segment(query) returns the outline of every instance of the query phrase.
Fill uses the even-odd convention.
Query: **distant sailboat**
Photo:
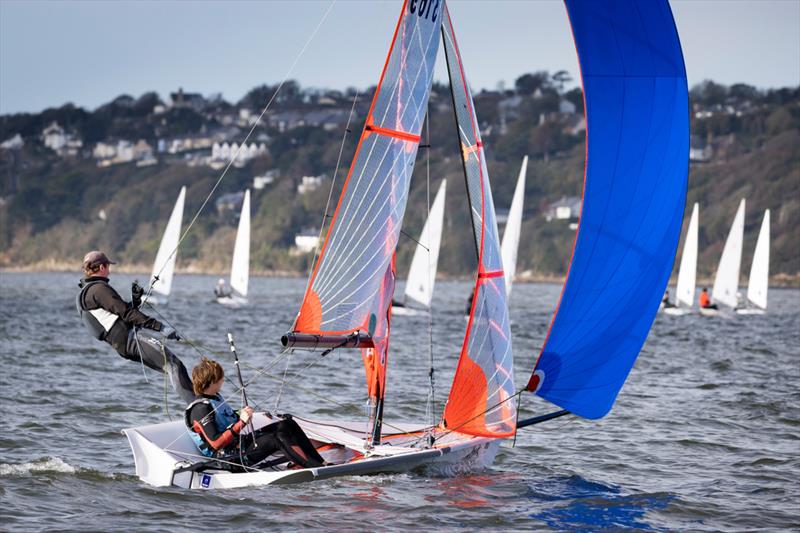
[[[177,256],[177,249],[180,238],[180,234],[186,191],[186,186],[182,187],[165,229],[155,260],[150,281],[151,292],[145,299],[146,303],[162,305],[166,305],[169,299]]]
[[[663,309],[663,313],[674,315],[683,315],[691,313],[695,298],[698,245],[699,206],[696,202],[693,207],[692,213],[687,231],[680,263],[676,291],[676,302],[674,307],[667,307]]]
[[[505,284],[507,297],[510,297],[512,285],[516,270],[517,256],[520,238],[525,188],[526,174],[528,162],[527,154],[523,159],[507,220],[503,236],[501,247],[501,253],[505,277]]]
[[[768,208],[765,212],[756,245],[750,272],[747,294],[747,301],[749,305],[744,308],[737,309],[737,313],[744,314],[762,314],[766,311],[767,305],[768,280],[769,274],[770,236],[770,211]]]
[[[446,189],[446,180],[443,180],[439,188],[420,236],[411,264],[405,287],[404,298],[402,302],[392,301],[392,316],[403,316],[427,314],[430,310],[438,264],[438,260],[443,226]]]
[[[722,304],[732,309],[738,308],[738,287],[742,254],[745,212],[745,199],[742,199],[736,214],[725,244],[716,275],[711,295],[712,303]],[[718,310],[701,308],[701,314],[708,315],[718,314]]]
[[[224,305],[235,307],[247,305],[247,298],[249,279],[250,232],[250,192],[248,188],[245,193],[235,242],[232,262],[230,283],[231,293],[223,295],[217,295],[217,302]]]

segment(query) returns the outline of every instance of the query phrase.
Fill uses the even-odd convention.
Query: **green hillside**
[[[218,99],[166,104],[153,92],[136,99],[125,95],[92,112],[69,106],[33,114],[0,116],[0,142],[20,136],[22,147],[6,142],[0,154],[0,267],[77,268],[84,251],[101,248],[125,265],[148,270],[181,185],[188,186],[184,228],[200,208],[224,170],[203,163],[211,152],[210,146],[171,153],[155,149],[175,139],[216,137],[230,143],[242,141],[249,129],[247,109],[256,115],[275,89],[260,86],[235,105]],[[179,249],[179,268],[224,272],[229,265],[238,212],[215,203],[222,195],[253,188],[253,178],[270,172],[275,181],[253,191],[252,269],[263,272],[307,273],[310,257],[294,250],[294,235],[304,230],[319,231],[341,146],[341,165],[335,177],[332,211],[353,154],[372,92],[359,94],[349,134],[341,142],[355,91],[318,94],[291,83],[252,135],[268,149],[239,168],[231,166]],[[797,283],[800,270],[800,87],[764,92],[742,85],[727,87],[708,82],[691,90],[693,146],[703,149],[702,161],[691,163],[686,222],[693,202],[700,202],[700,278],[712,276],[740,198],[747,198],[743,277],[747,274],[764,209],[772,209],[771,274],[775,283]],[[530,155],[518,271],[535,278],[560,277],[566,270],[574,236],[568,221],[544,219],[550,204],[564,197],[580,197],[583,179],[584,132],[581,127],[582,97],[579,90],[563,91],[564,74],[534,73],[518,78],[514,91],[484,91],[475,97],[486,149],[496,208],[508,209],[523,155]],[[441,178],[449,179],[440,273],[459,277],[474,271],[475,256],[468,220],[463,179],[448,87],[435,85],[429,110],[430,135],[419,152],[403,230],[416,239],[424,222],[428,180],[432,197]],[[123,139],[153,146],[155,160],[138,167],[135,161],[98,166],[96,143],[118,144]],[[54,122],[83,143],[70,154],[45,147],[42,131]],[[398,271],[404,276],[415,242],[402,236],[398,252]],[[297,188],[303,176],[326,176],[319,189],[300,195]]]

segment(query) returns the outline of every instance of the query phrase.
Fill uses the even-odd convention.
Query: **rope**
[[[434,419],[435,403],[435,379],[434,375],[435,371],[433,352],[433,314],[431,310],[428,315],[429,351],[429,393],[426,405],[426,419],[432,429],[435,425]],[[426,190],[427,220],[430,221],[430,212],[431,208],[430,199],[430,150],[426,150]],[[432,287],[431,270],[431,257],[430,250],[426,247],[428,264],[427,265],[428,287]],[[429,128],[430,120],[429,113],[426,116],[426,139],[428,144],[430,144],[430,133]],[[431,242],[431,224],[426,224],[427,234],[426,238],[429,246]],[[434,442],[433,428],[428,435],[428,443],[431,447]]]
[[[317,34],[335,5],[336,0],[333,0],[328,8],[319,21],[316,27],[296,56],[286,74],[270,98],[257,119],[234,154],[231,158],[213,187],[185,230],[182,234],[177,244],[153,278],[148,288],[145,299],[149,298],[152,292],[155,283],[171,258],[177,253],[177,251],[201,213],[208,203],[213,195],[251,136],[270,107],[282,88],[289,79],[295,67]]]

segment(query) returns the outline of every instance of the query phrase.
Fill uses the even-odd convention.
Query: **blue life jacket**
[[[212,398],[201,397],[196,399],[188,405],[185,411],[185,424],[187,427],[189,435],[203,454],[210,457],[214,455],[214,450],[209,444],[205,442],[200,434],[194,431],[190,414],[193,407],[198,404],[203,403],[211,406],[217,431],[221,433],[230,427],[238,421],[239,417],[220,395],[217,395]]]

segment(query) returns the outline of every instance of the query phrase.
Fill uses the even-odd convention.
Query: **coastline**
[[[58,273],[71,272],[79,274],[81,269],[73,262],[50,260],[46,260],[19,266],[0,266],[0,274],[7,273],[46,273],[51,272]],[[516,276],[514,283],[540,283],[563,284],[565,279],[563,275],[544,274],[525,271]],[[770,276],[769,287],[774,288],[800,288],[800,273],[793,275],[781,273]],[[182,274],[218,276],[224,277],[228,275],[229,271],[221,269],[211,269],[192,264],[185,266],[176,267],[175,274]],[[304,278],[308,276],[308,272],[275,270],[251,270],[250,277],[284,278]],[[115,265],[115,272],[148,276],[153,266],[142,264],[131,264],[129,265]],[[436,280],[451,281],[471,281],[473,276],[456,276],[444,275],[440,273]],[[698,287],[713,285],[713,278],[698,278],[697,283]],[[676,275],[670,278],[669,286],[674,286],[677,279]],[[746,291],[746,277],[741,282],[741,289]]]

